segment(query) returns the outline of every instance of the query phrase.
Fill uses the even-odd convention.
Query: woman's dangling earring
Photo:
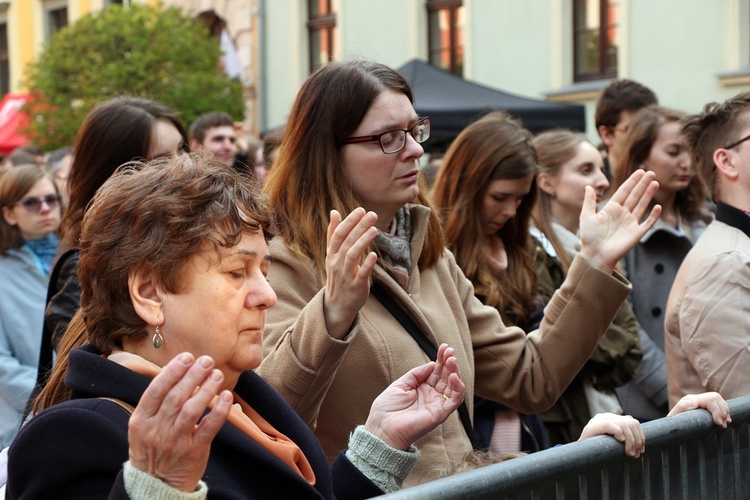
[[[162,346],[163,342],[163,338],[160,333],[159,329],[159,325],[157,325],[155,329],[155,332],[152,340],[154,348],[158,349]]]

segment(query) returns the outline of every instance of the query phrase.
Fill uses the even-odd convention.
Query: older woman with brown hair
[[[223,498],[285,497],[294,498],[368,497],[394,490],[416,460],[417,452],[410,444],[442,422],[460,404],[465,390],[452,349],[441,345],[437,361],[411,369],[376,400],[364,426],[354,431],[349,449],[330,468],[315,437],[289,406],[253,370],[262,362],[261,340],[267,311],[277,300],[266,278],[271,262],[266,240],[273,232],[273,220],[252,180],[209,158],[183,155],[144,165],[126,165],[100,188],[84,218],[80,243],[81,309],[73,319],[64,339],[86,333],[90,343],[69,353],[66,371],[57,364],[50,383],[40,397],[41,411],[27,422],[9,450],[8,498],[138,498],[204,498],[206,493]]]

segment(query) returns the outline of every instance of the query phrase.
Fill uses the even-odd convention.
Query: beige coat
[[[527,336],[519,327],[505,328],[496,309],[485,306],[475,297],[472,283],[465,278],[449,250],[433,268],[422,270],[417,266],[427,227],[428,208],[412,205],[412,271],[406,292],[378,265],[373,277],[404,306],[436,346],[444,342],[453,347],[467,389],[465,399],[471,414],[474,394],[508,405],[521,412],[534,413],[549,409],[584,364],[631,289],[623,278],[610,275],[590,266],[581,257],[575,260],[566,283],[547,306],[541,329]],[[349,433],[366,420],[371,403],[380,392],[408,370],[429,360],[417,344],[375,297],[368,298],[348,336],[342,341],[331,339],[325,328],[323,309],[323,285],[313,264],[290,252],[279,237],[271,242],[270,250],[274,261],[268,277],[278,296],[278,304],[268,311],[264,340],[264,360],[259,371],[315,431],[331,461],[346,445]],[[472,448],[456,412],[445,423],[416,443],[422,454],[405,485],[423,483],[447,474]]]
[[[684,395],[710,391],[719,392],[726,400],[750,393],[750,316],[747,311],[750,300],[750,218],[742,212],[720,203],[717,208],[717,220],[713,221],[685,258],[677,274],[667,304],[665,343],[670,408]]]

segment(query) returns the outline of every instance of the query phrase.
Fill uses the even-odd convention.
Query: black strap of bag
[[[437,360],[437,349],[427,337],[407,312],[378,284],[373,282],[370,289],[371,295],[381,302],[381,303],[407,331],[432,361]],[[467,406],[464,400],[458,408],[459,417],[466,433],[474,449],[476,449],[477,445],[470,418]]]

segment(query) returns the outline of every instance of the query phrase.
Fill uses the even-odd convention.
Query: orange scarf
[[[272,454],[284,462],[310,484],[315,485],[316,480],[315,475],[307,459],[301,449],[291,440],[277,430],[240,397],[234,394],[236,404],[232,406],[227,421],[233,425]],[[140,356],[122,351],[116,351],[109,355],[108,359],[142,375],[153,378],[160,373],[161,368]],[[208,407],[213,408],[217,397],[213,398]]]

